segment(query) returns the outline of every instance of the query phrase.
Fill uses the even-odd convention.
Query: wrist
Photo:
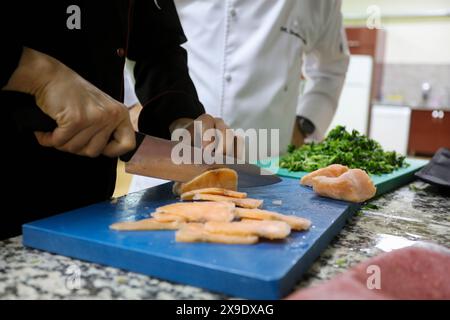
[[[308,119],[302,116],[297,116],[296,119],[296,123],[299,130],[303,136],[305,138],[313,134],[315,130],[315,125]]]
[[[12,75],[4,89],[26,93],[36,96],[49,82],[57,69],[58,61],[49,56],[29,48],[24,48],[18,66]]]

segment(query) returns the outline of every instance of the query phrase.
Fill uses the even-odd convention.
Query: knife
[[[181,182],[187,182],[206,171],[219,168],[229,168],[235,170],[238,174],[238,183],[240,187],[252,187],[268,185],[278,183],[281,179],[269,171],[252,164],[246,163],[236,163],[236,159],[225,156],[215,156],[219,164],[208,164],[204,162],[197,164],[191,161],[192,164],[177,164],[173,162],[171,157],[173,147],[180,142],[163,139],[135,132],[136,138],[136,147],[129,152],[119,157],[125,164],[126,172],[133,174]],[[14,110],[13,117],[21,130],[49,132],[54,130],[57,126],[56,122],[35,105],[34,98],[32,103],[25,103]],[[183,150],[189,150],[192,157],[197,152],[203,152],[198,148],[186,145]]]

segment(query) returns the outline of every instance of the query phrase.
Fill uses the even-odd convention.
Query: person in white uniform
[[[184,46],[188,52],[188,61],[190,73],[206,111],[214,116],[223,118],[231,128],[279,129],[281,152],[285,151],[289,143],[301,146],[305,138],[319,140],[323,138],[336,111],[349,62],[349,52],[343,27],[340,0],[174,0],[188,41]],[[130,191],[134,191],[154,184],[145,184],[146,178],[134,178]],[[307,81],[300,97],[300,84],[302,71]]]

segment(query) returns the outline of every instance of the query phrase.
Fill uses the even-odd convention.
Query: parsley
[[[415,184],[410,184],[409,187],[410,190],[414,192],[418,192],[422,191],[426,189],[426,186],[419,186]]]
[[[364,214],[362,210],[360,210],[355,214],[357,217],[361,217],[365,215]]]
[[[341,267],[345,267],[347,263],[347,259],[345,258],[340,258],[335,261],[335,265],[338,265],[336,266],[343,268]]]
[[[363,207],[364,210],[377,210],[380,208],[377,205],[373,204],[369,204],[371,203],[367,204],[364,206]]]
[[[328,133],[328,135],[325,140],[319,143],[308,143],[297,149],[291,145],[288,148],[288,154],[280,159],[280,167],[293,171],[305,171],[309,172],[334,164],[340,164],[345,165],[351,168],[358,168],[364,170],[370,174],[383,174],[390,173],[397,169],[408,166],[405,161],[405,157],[398,154],[394,151],[385,152],[378,142],[365,136],[354,130],[351,133],[347,132],[344,126],[338,126]]]

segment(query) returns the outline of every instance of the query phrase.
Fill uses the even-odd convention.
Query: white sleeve
[[[299,100],[297,114],[302,116],[312,121],[316,128],[315,137],[323,137],[334,116],[345,79],[350,57],[346,39],[345,31],[342,24],[341,5],[341,1],[335,1],[330,8],[326,21],[324,21],[324,29],[319,35],[318,40],[305,54],[304,72],[307,79],[303,96]]]
[[[124,104],[129,108],[139,102],[135,92],[135,80],[133,75],[134,63],[130,61],[127,59],[124,70]]]

